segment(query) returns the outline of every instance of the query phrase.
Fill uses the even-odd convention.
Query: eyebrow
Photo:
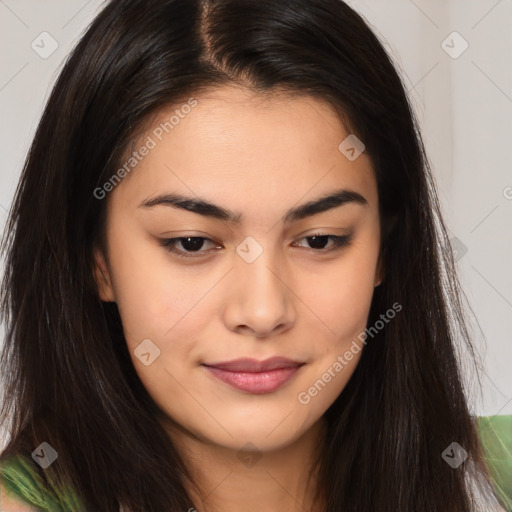
[[[200,198],[185,196],[181,194],[167,193],[155,197],[146,199],[140,203],[138,207],[149,208],[159,205],[163,205],[181,209],[207,217],[237,224],[241,223],[243,219],[243,214],[239,212],[229,210]],[[290,209],[282,216],[281,220],[285,223],[290,223],[348,204],[356,204],[364,206],[368,206],[367,200],[360,194],[354,191],[341,189],[324,195],[311,201]]]

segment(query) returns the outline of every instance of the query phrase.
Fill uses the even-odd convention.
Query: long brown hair
[[[9,441],[1,457],[30,453],[43,441],[48,441],[60,456],[44,473],[49,485],[61,490],[64,482],[72,482],[90,510],[117,511],[120,504],[132,511],[183,511],[194,505],[184,488],[185,467],[158,419],[159,411],[137,376],[126,347],[117,305],[100,301],[93,275],[93,246],[102,244],[106,202],[98,199],[93,191],[113,175],[120,164],[120,156],[149,116],[180,98],[198,96],[206,89],[236,82],[261,93],[284,90],[328,100],[363,143],[376,171],[383,233],[382,252],[386,278],[374,293],[369,322],[373,323],[397,301],[404,310],[369,340],[349,383],[325,414],[328,422],[327,449],[321,460],[321,488],[327,499],[327,512],[385,511],[467,512],[475,507],[467,479],[479,475],[488,483],[474,420],[469,412],[456,355],[455,338],[472,352],[451,251],[419,129],[402,82],[383,46],[359,14],[339,0],[115,0],[106,4],[69,57],[50,96],[24,166],[10,214],[2,248],[7,258],[1,298],[3,320],[7,328],[1,363],[6,388],[1,417],[8,426]],[[470,459],[454,470],[440,455],[454,440],[467,451]]]

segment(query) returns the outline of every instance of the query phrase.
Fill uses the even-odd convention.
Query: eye
[[[213,241],[205,237],[189,236],[191,237],[181,237],[161,240],[161,245],[165,247],[168,251],[176,254],[181,257],[187,258],[191,258],[204,255],[206,251],[202,250],[204,242],[207,241],[218,247]],[[178,249],[176,245],[180,244],[184,249]]]
[[[341,248],[350,245],[352,238],[350,235],[339,236],[326,234],[317,234],[306,237],[300,240],[307,240],[310,245],[310,248],[316,252],[321,252],[325,253],[333,251]],[[326,248],[325,247],[329,240],[330,238],[332,241],[331,245]]]
[[[210,242],[217,250],[219,247],[215,242],[205,237],[189,236],[191,237],[180,237],[167,239],[163,239],[159,242],[166,250],[184,258],[191,258],[204,256],[207,251],[204,247],[205,242]],[[350,245],[351,241],[351,235],[341,236],[317,234],[300,239],[309,241],[310,247],[314,252],[327,253],[341,248]],[[329,241],[332,240],[331,246],[327,245],[327,249],[325,248]],[[182,248],[177,248],[180,244]]]

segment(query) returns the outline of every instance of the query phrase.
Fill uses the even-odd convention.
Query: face
[[[142,383],[164,414],[197,440],[236,450],[250,442],[263,451],[281,448],[294,442],[315,424],[342,391],[360,359],[362,343],[357,338],[365,329],[374,288],[381,280],[379,261],[380,238],[377,187],[370,159],[364,152],[355,158],[337,147],[348,135],[331,106],[311,97],[260,97],[245,90],[225,87],[159,113],[149,131],[137,141],[137,162],[127,160],[123,179],[102,199],[107,201],[107,252],[96,249],[96,276],[101,300],[117,302],[132,362]],[[333,194],[331,201],[318,201]]]

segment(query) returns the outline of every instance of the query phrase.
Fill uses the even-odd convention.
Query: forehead
[[[289,92],[262,95],[245,89],[228,86],[210,91],[163,108],[154,115],[124,157],[126,162],[132,153],[145,145],[150,148],[116,189],[124,189],[123,196],[134,203],[142,197],[162,191],[179,191],[212,198],[216,197],[240,199],[236,205],[259,198],[270,201],[303,196],[315,187],[315,193],[342,187],[364,192],[370,203],[376,193],[371,160],[363,152],[355,161],[349,161],[338,146],[350,135],[334,108],[325,101],[307,95],[294,95]]]

